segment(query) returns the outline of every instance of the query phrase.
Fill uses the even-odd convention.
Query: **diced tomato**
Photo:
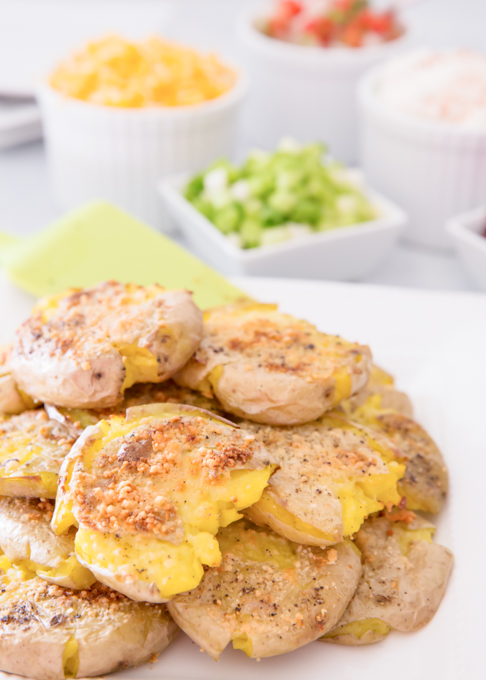
[[[308,22],[304,27],[305,32],[315,35],[323,45],[329,44],[334,33],[335,25],[333,21],[327,17],[319,17]]]
[[[365,35],[374,34],[384,41],[392,40],[402,34],[394,10],[389,10],[381,13],[372,11],[367,0],[333,0],[323,15],[315,17],[311,12],[307,13],[305,2],[293,0],[281,0],[277,6],[273,16],[268,21],[267,32],[274,37],[286,40],[290,39],[299,42],[302,37],[301,33],[308,37],[305,43],[326,46],[343,44],[353,48],[363,46]],[[303,19],[295,21],[297,15]]]
[[[343,28],[341,35],[341,39],[343,43],[351,47],[359,47],[363,45],[363,40],[364,32],[358,21],[353,21]]]
[[[393,31],[395,24],[395,18],[393,12],[388,12],[381,14],[374,14],[371,12],[366,12],[361,15],[362,26],[368,30],[382,35],[387,34]]]
[[[286,17],[291,18],[297,15],[302,12],[303,8],[302,3],[298,2],[294,0],[282,0],[277,9],[277,13],[281,15]]]

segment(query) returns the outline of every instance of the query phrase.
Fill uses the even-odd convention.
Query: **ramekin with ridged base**
[[[251,79],[251,90],[244,108],[243,121],[245,136],[249,142],[265,149],[273,149],[283,136],[290,136],[302,143],[319,140],[327,144],[332,155],[347,164],[356,163],[358,152],[358,118],[356,92],[360,77],[370,68],[409,47],[415,40],[413,27],[406,25],[404,35],[392,41],[360,48],[306,46],[290,43],[267,36],[257,28],[257,22],[268,12],[268,8],[261,4],[240,15],[238,25],[240,38],[245,51],[246,63]]]
[[[486,203],[486,132],[468,129],[447,123],[426,121],[389,109],[381,102],[377,93],[377,86],[384,67],[377,67],[364,76],[359,85],[361,166],[371,185],[402,207],[410,217],[402,238],[417,244],[440,249],[452,249],[452,242],[445,225],[450,217]]]
[[[162,177],[179,172],[194,172],[206,166],[218,157],[231,155],[233,149],[240,106],[246,91],[246,77],[238,71],[238,80],[231,90],[215,99],[192,106],[171,107],[121,108],[93,104],[63,95],[44,82],[39,85],[37,93],[42,115],[49,168],[55,198],[63,208],[70,209],[84,202],[98,199],[110,201],[152,225],[168,231],[171,227],[156,190],[156,182]]]

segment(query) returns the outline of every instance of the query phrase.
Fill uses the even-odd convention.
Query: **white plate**
[[[245,250],[236,246],[183,196],[183,189],[189,179],[189,175],[181,175],[162,180],[157,187],[171,216],[184,234],[192,248],[206,262],[226,275],[271,276],[336,280],[358,280],[377,267],[394,244],[407,220],[407,216],[399,207],[365,185],[361,172],[348,169],[349,176],[354,177],[362,184],[367,197],[380,211],[379,217],[370,221],[318,233],[309,234],[278,243]]]
[[[109,676],[116,680],[279,680],[294,680],[302,676],[309,680],[332,678],[336,680],[373,680],[390,678],[397,680],[477,680],[484,677],[485,659],[484,628],[486,597],[484,582],[486,551],[483,498],[486,473],[484,386],[486,382],[486,296],[472,293],[442,293],[338,283],[261,279],[236,279],[236,283],[260,300],[279,302],[284,310],[314,322],[323,330],[371,345],[376,362],[395,374],[399,386],[410,393],[416,407],[416,415],[442,447],[451,473],[451,493],[438,522],[437,540],[450,547],[456,555],[456,563],[450,584],[438,614],[428,626],[414,634],[391,634],[384,642],[364,648],[350,648],[314,643],[295,652],[259,662],[246,658],[242,652],[227,650],[217,664],[181,634],[156,663]],[[28,314],[31,299],[0,278],[0,343],[10,340],[18,322]],[[1,678],[12,680],[14,676],[0,673]]]

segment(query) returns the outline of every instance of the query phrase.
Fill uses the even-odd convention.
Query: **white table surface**
[[[28,235],[63,214],[51,195],[42,142],[37,142],[0,152],[0,228],[19,235]],[[233,59],[244,59],[238,48],[233,31],[234,18],[249,0],[138,0],[137,6],[156,11],[159,18],[153,30],[162,30],[166,35],[207,49],[211,48]],[[366,277],[365,282],[419,288],[464,291],[478,290],[453,254],[440,254],[399,243],[378,270]],[[424,0],[409,10],[410,17],[418,26],[424,43],[440,46],[465,46],[484,50],[484,27],[486,23],[486,0]],[[0,60],[12,58],[13,41],[6,41],[9,17],[14,6],[16,18],[21,4],[27,14],[33,0],[0,0],[0,19],[3,26],[0,30]],[[97,4],[111,5],[114,13],[121,4],[127,4],[126,0],[95,0]],[[63,4],[83,4],[86,13],[95,3],[91,0],[63,0]],[[52,12],[57,0],[36,0],[35,5],[45,5],[47,15]],[[240,149],[245,150],[245,140],[239,140]]]

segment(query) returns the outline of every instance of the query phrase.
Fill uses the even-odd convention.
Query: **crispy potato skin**
[[[337,627],[372,618],[378,618],[395,630],[409,632],[415,631],[427,624],[434,616],[444,595],[453,564],[453,556],[450,550],[442,546],[422,540],[412,542],[405,556],[400,549],[397,534],[397,525],[381,516],[367,521],[356,535],[356,545],[362,551],[363,572],[356,591]],[[371,632],[360,639],[352,635],[323,638],[323,641],[338,644],[362,645],[379,641],[382,637]],[[415,530],[434,526],[417,516],[408,529]]]
[[[273,536],[282,547],[291,545],[295,553],[295,562],[282,568],[270,558],[262,563],[242,555],[237,545],[223,546],[223,560],[220,568],[207,570],[203,580],[196,590],[176,596],[167,606],[175,621],[197,644],[216,660],[231,641],[244,634],[251,639],[251,658],[261,658],[289,652],[315,640],[334,626],[355,590],[361,571],[360,559],[348,545],[340,544],[326,551],[316,548],[297,546],[266,530],[263,535]],[[241,533],[241,542],[251,542],[256,529],[244,521],[240,525],[246,527]]]
[[[12,373],[21,389],[41,401],[72,408],[100,408],[113,406],[121,402],[126,370],[122,347],[135,346],[150,353],[157,360],[157,383],[167,379],[183,366],[198,346],[202,333],[202,314],[193,301],[189,292],[182,290],[165,291],[161,286],[149,287],[127,286],[111,281],[90,289],[77,291],[57,301],[54,311],[41,307],[18,329],[11,360]]]
[[[195,389],[212,389],[226,411],[257,422],[279,425],[299,424],[316,419],[341,399],[353,394],[367,382],[371,367],[371,354],[369,348],[346,342],[338,338],[320,333],[313,325],[278,312],[273,305],[234,305],[209,311],[206,315],[203,339],[195,355],[175,377],[178,384]],[[340,394],[337,385],[337,377],[346,372],[346,390],[349,394]]]
[[[165,648],[176,634],[177,628],[163,605],[149,605],[135,603],[101,584],[96,584],[88,591],[75,592],[56,586],[50,586],[44,581],[36,577],[26,581],[12,582],[1,587],[3,592],[0,598],[0,670],[43,680],[64,680],[63,654],[66,643],[74,636],[78,644],[79,666],[77,677],[92,677],[142,663]]]

